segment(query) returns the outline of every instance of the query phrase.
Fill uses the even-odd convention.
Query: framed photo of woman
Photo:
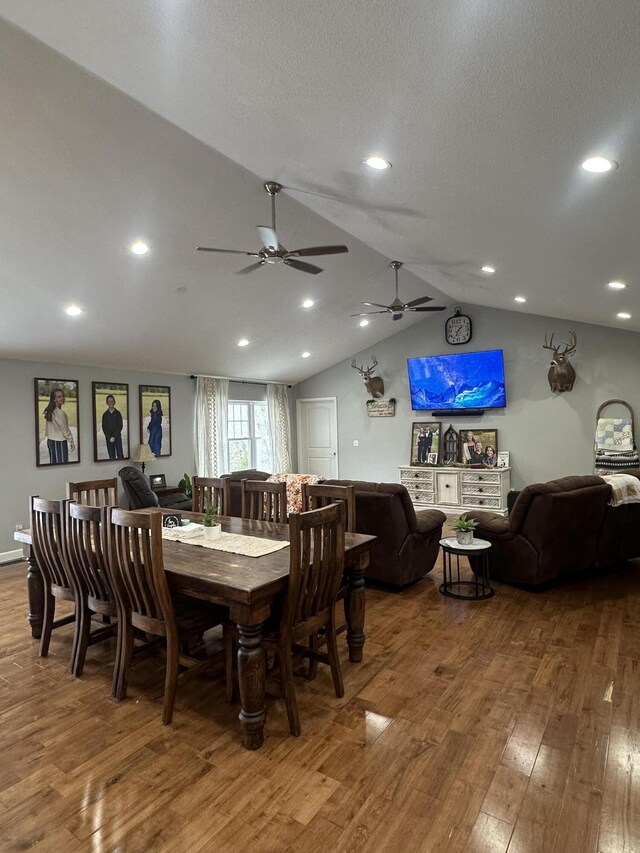
[[[460,458],[463,463],[470,465],[481,465],[491,467],[495,467],[497,463],[498,446],[497,429],[483,429],[479,430],[460,430]]]
[[[148,444],[153,454],[157,457],[170,456],[172,452],[172,433],[171,398],[169,386],[146,385],[139,385],[140,413],[140,444]]]
[[[103,382],[92,382],[93,398],[93,418],[94,460],[98,462],[129,459],[130,455],[129,436],[128,428],[129,422],[129,411],[128,407],[129,387],[127,383]]]
[[[80,463],[79,433],[78,381],[57,379],[34,378],[35,406],[36,466],[43,466]]]

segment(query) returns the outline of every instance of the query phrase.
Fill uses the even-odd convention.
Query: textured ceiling
[[[163,2],[0,0],[0,15],[46,44],[52,51],[6,24],[0,27],[0,107],[5,118],[0,136],[0,241],[3,268],[0,355],[297,381],[421,319],[376,317],[364,331],[349,316],[363,299],[387,302],[393,294],[389,257],[406,261],[400,280],[403,299],[429,293],[445,304],[488,304],[511,309],[516,294],[528,297],[523,311],[640,330],[640,243],[636,235],[640,211],[640,4],[626,0],[590,0],[574,3],[479,0],[407,0],[399,7],[377,0],[304,2]],[[255,225],[269,222],[268,200],[260,184],[267,177],[292,188],[279,201],[278,231],[288,247],[346,241],[351,253],[317,260],[326,271],[316,278],[276,266],[236,277],[244,258],[194,254],[196,244],[258,249]],[[603,153],[621,163],[609,176],[588,175],[578,165],[591,153]],[[374,150],[394,162],[389,173],[373,173],[361,163]],[[153,247],[147,258],[132,258],[124,247],[139,234]],[[60,315],[60,302],[76,299],[88,310],[77,322]],[[627,281],[628,290],[613,295],[604,285],[614,277]],[[424,332],[441,331],[442,315],[426,315]],[[478,271],[485,261],[498,268],[491,279]],[[299,305],[309,295],[318,301],[307,313]],[[241,335],[253,341],[244,351],[234,345]],[[634,314],[625,324],[614,316],[620,309]]]

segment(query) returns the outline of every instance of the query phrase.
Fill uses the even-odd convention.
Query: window
[[[229,466],[231,472],[251,468],[269,471],[272,467],[271,443],[269,427],[267,403],[260,401],[229,401],[228,408],[228,436]]]

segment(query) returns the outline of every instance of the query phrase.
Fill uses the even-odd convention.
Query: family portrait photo
[[[497,429],[460,430],[460,462],[471,465],[475,464],[496,467],[498,450],[497,441]]]
[[[412,431],[410,465],[415,466],[431,464],[436,465],[438,460],[441,428],[441,424],[437,422],[414,422],[412,426]]]
[[[171,456],[171,409],[170,386],[139,385],[140,407],[140,444],[147,444],[155,457]]]
[[[128,459],[130,455],[128,425],[129,421],[128,398],[129,394],[128,384],[111,382],[92,382],[94,438],[94,458],[96,462]]]
[[[34,378],[35,394],[36,466],[78,463],[80,459],[79,440],[78,381],[70,380]]]

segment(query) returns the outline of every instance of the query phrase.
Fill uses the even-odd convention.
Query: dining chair
[[[346,505],[346,518],[345,531],[356,533],[356,516],[355,489],[353,485],[345,486],[302,483],[301,490],[303,511],[321,508],[337,501],[344,501]]]
[[[48,655],[52,631],[57,628],[70,624],[76,619],[77,614],[76,591],[66,569],[62,551],[63,525],[63,509],[64,501],[43,499],[38,496],[30,496],[30,523],[34,555],[42,575],[44,587],[44,607],[43,624],[38,655],[43,658]],[[56,599],[74,602],[74,612],[55,621]]]
[[[116,691],[116,698],[122,701],[126,696],[134,646],[134,629],[138,629],[146,634],[164,638],[166,642],[166,665],[162,722],[169,725],[172,719],[180,666],[194,673],[212,665],[210,660],[200,660],[180,654],[181,640],[197,632],[202,633],[220,623],[228,613],[226,609],[185,597],[171,597],[164,569],[162,542],[162,515],[160,511],[134,512],[111,508],[108,512],[108,562],[118,604],[118,617],[122,624],[122,637]]]
[[[337,646],[335,616],[335,602],[344,569],[346,508],[344,502],[337,502],[326,507],[302,513],[292,513],[289,517],[290,539],[290,567],[288,588],[279,623],[274,625],[266,622],[263,634],[263,644],[266,654],[273,653],[277,667],[273,674],[279,674],[279,691],[285,700],[290,731],[297,737],[301,731],[293,676],[292,657],[294,652],[330,665],[335,693],[339,697],[345,695]],[[225,639],[227,698],[231,700],[233,692],[233,667],[234,647],[239,637],[237,629],[230,623],[225,622]],[[326,632],[327,652],[309,646],[308,639],[321,629]]]
[[[246,479],[241,481],[241,518],[281,523],[287,523],[287,505],[286,482],[279,483],[264,481],[254,481]]]
[[[78,482],[67,482],[67,499],[75,501],[80,504],[92,506],[99,506],[118,505],[118,482],[116,477],[111,479],[94,480]]]
[[[227,515],[229,510],[230,502],[230,491],[229,480],[226,478],[213,478],[194,476],[192,479],[193,512],[202,513],[211,505],[216,506],[219,515]]]

